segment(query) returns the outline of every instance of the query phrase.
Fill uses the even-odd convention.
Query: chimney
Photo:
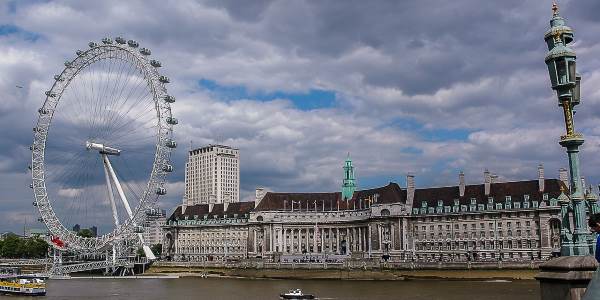
[[[459,176],[459,195],[460,197],[464,197],[465,193],[465,176],[463,171],[460,171]]]
[[[545,183],[544,176],[544,168],[542,164],[539,164],[538,167],[538,183],[539,191],[540,193],[544,192],[545,187],[544,184]]]
[[[412,206],[414,199],[415,190],[414,175],[410,173],[409,172],[406,176],[407,192],[407,196],[406,203],[408,207],[412,207]]]
[[[489,196],[490,195],[491,183],[491,177],[490,172],[486,169],[484,172],[484,182],[485,196]]]
[[[227,201],[223,203],[223,208],[224,214],[227,210],[229,205],[229,201]]]
[[[259,187],[260,188],[256,188],[255,193],[255,199],[254,206],[255,208],[258,207],[258,206],[266,194],[266,192],[265,188]]]
[[[564,184],[567,189],[570,190],[569,177],[566,169],[564,168],[560,168],[559,171],[559,178]]]
[[[212,213],[214,207],[214,203],[209,203],[209,213]]]
[[[181,212],[182,215],[185,214],[185,211],[187,207],[187,206],[185,203],[182,205]]]

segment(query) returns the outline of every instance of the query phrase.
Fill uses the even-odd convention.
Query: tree
[[[93,237],[93,233],[90,229],[86,228],[82,229],[77,233],[80,237],[89,238]]]
[[[41,258],[45,257],[49,247],[47,243],[42,239],[38,237],[28,238],[20,238],[19,236],[12,234],[8,234],[3,241],[0,241],[0,257],[11,258]]]
[[[2,244],[1,255],[2,257],[11,258],[19,258],[21,253],[22,248],[20,244],[21,244],[21,240],[17,235],[13,234],[10,234],[6,235]]]
[[[152,251],[156,256],[160,256],[162,252],[162,244],[154,244],[156,245],[152,245],[151,248]]]
[[[145,257],[145,253],[143,249],[143,247],[142,249],[141,247],[137,249],[136,254],[139,257]]]

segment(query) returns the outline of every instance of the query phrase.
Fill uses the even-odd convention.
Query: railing
[[[0,265],[5,266],[29,266],[44,265],[48,265],[52,264],[52,260],[51,258],[47,258],[45,259],[4,259],[0,260]]]
[[[70,264],[63,265],[61,264],[55,264],[50,271],[50,276],[63,276],[72,273],[95,270],[123,267],[129,268],[133,268],[137,264],[144,264],[148,262],[148,260],[144,258],[145,259],[119,259],[114,261],[110,260],[95,261],[89,262]]]

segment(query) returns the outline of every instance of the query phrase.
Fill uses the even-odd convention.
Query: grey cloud
[[[181,201],[184,164],[190,139],[195,146],[223,142],[241,149],[242,198],[250,199],[256,185],[279,191],[330,191],[339,189],[342,161],[350,151],[360,178],[397,178],[402,185],[405,172],[416,172],[418,186],[455,184],[458,170],[465,170],[469,182],[480,182],[485,167],[507,180],[531,179],[539,162],[545,163],[548,176],[556,176],[554,170],[566,165],[565,155],[556,140],[562,131],[561,114],[549,85],[543,60],[546,50],[542,38],[551,15],[549,2],[512,0],[499,2],[447,1],[254,1],[242,4],[234,1],[84,1],[18,2],[1,6],[0,17],[7,22],[45,37],[37,41],[23,41],[17,36],[0,36],[0,72],[8,75],[0,79],[0,91],[5,97],[0,105],[0,125],[11,130],[0,134],[0,169],[11,184],[11,194],[0,196],[0,207],[20,215],[36,215],[31,208],[27,177],[23,172],[29,160],[28,150],[35,113],[54,74],[62,69],[62,62],[73,57],[76,49],[85,48],[88,41],[118,35],[138,40],[142,46],[152,48],[153,56],[163,62],[162,73],[172,77],[169,91],[179,99],[172,110],[180,121],[175,133],[180,146],[173,156],[176,172],[170,177],[169,194],[160,200],[168,210]],[[588,183],[600,180],[600,174],[589,166],[599,163],[592,154],[600,148],[598,111],[600,95],[596,88],[600,83],[597,36],[600,29],[595,1],[561,1],[561,13],[575,30],[580,72],[584,75],[584,97],[575,120],[588,139],[582,151]],[[248,100],[224,102],[197,85],[199,79],[210,79],[224,85],[243,86],[250,90],[299,92],[317,88],[335,91],[339,106],[317,111],[300,111],[287,99],[264,102]],[[393,120],[410,120],[429,130],[453,128],[470,132],[468,139],[434,141],[427,134],[393,125]],[[23,84],[26,88],[16,91],[13,86]],[[0,223],[0,229],[13,226]],[[16,205],[13,199],[25,199]]]

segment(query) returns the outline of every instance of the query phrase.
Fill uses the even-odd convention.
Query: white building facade
[[[203,261],[260,258],[268,262],[287,262],[307,259],[315,261],[338,261],[348,259],[383,259],[399,263],[422,262],[520,262],[527,263],[543,261],[560,250],[561,203],[570,192],[561,173],[561,179],[546,179],[540,167],[537,180],[510,182],[496,182],[496,177],[485,171],[483,184],[465,185],[463,173],[459,175],[459,186],[416,189],[413,175],[407,176],[406,189],[395,183],[374,189],[354,191],[352,199],[344,200],[341,193],[278,193],[257,191],[256,201],[227,204],[180,206],[170,216],[165,227],[165,256],[175,260]],[[591,191],[587,191],[587,204],[591,208],[597,199]]]
[[[239,150],[228,146],[220,145],[209,145],[205,147],[190,150],[185,169],[185,192],[183,204],[189,206],[199,204],[234,203],[239,201],[239,187],[240,183],[239,166]]]
[[[163,235],[162,228],[166,223],[166,211],[158,208],[153,208],[146,211],[146,219],[143,225],[143,235],[144,241],[147,245],[151,246],[162,243]]]

